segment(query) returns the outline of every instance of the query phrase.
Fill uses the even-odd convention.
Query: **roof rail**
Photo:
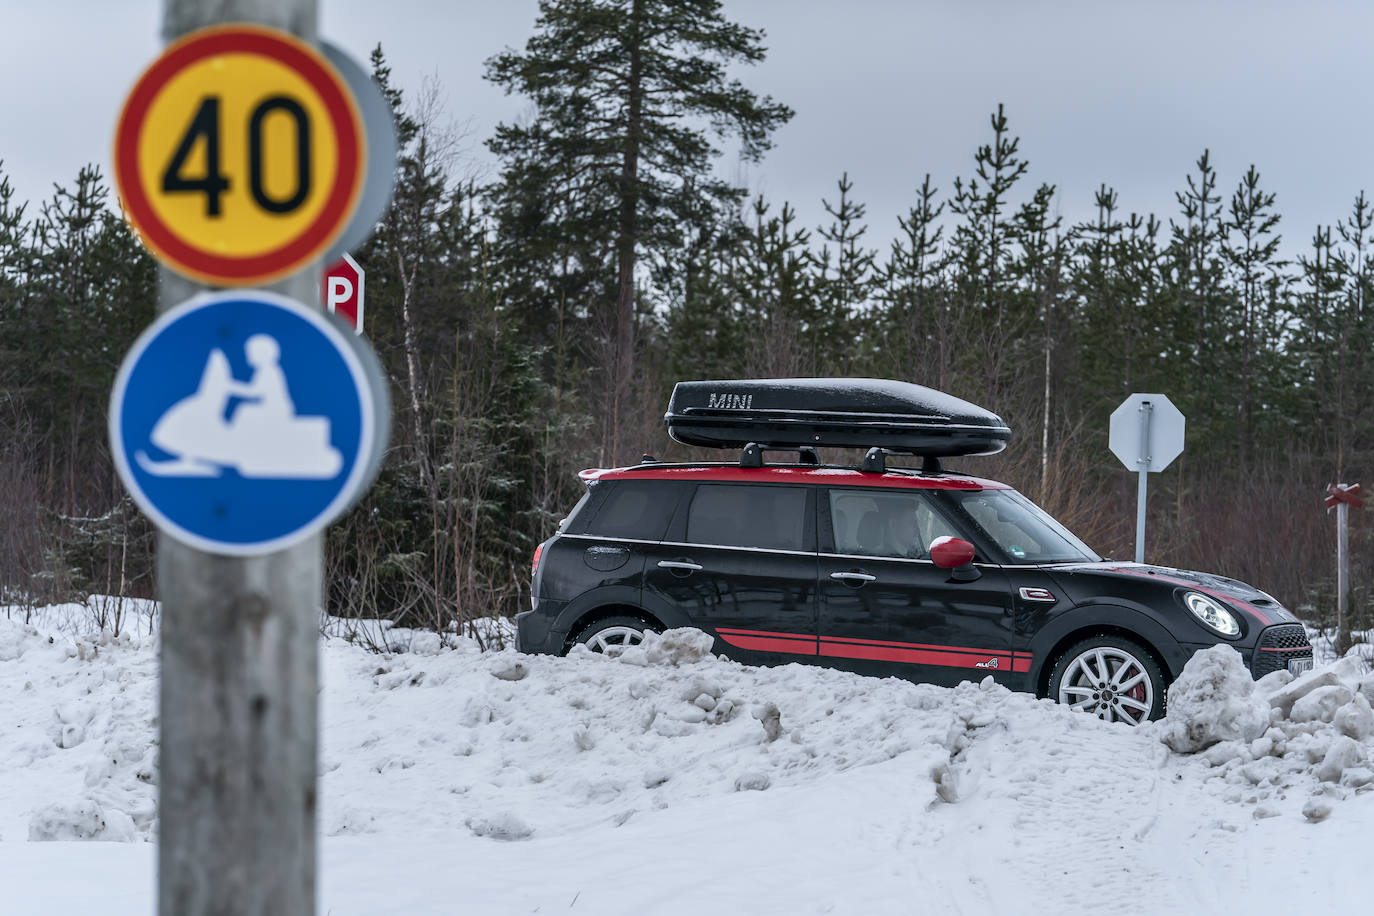
[[[884,449],[875,446],[869,449],[864,458],[860,468],[863,473],[883,473],[887,471],[885,459],[887,453]],[[943,466],[939,456],[927,455],[923,457],[921,473],[927,475],[937,475],[943,473]]]
[[[814,448],[809,446],[791,446],[775,447],[752,442],[750,442],[743,447],[739,463],[740,467],[749,468],[763,467],[763,452],[768,451],[777,451],[794,452],[798,454],[798,460],[800,464],[818,466],[820,463],[818,454]]]

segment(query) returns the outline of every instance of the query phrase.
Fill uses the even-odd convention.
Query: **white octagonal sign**
[[[1185,417],[1164,394],[1133,393],[1111,414],[1109,448],[1130,471],[1163,471],[1184,449]]]

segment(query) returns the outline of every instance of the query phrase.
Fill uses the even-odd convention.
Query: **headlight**
[[[1234,638],[1240,634],[1240,626],[1235,616],[1219,602],[1207,595],[1197,592],[1190,591],[1183,594],[1183,602],[1195,617],[1209,628],[1226,637]]]

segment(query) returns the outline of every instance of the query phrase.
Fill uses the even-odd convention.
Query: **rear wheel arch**
[[[638,606],[625,604],[606,604],[589,610],[572,622],[562,649],[562,654],[566,655],[579,638],[587,629],[604,620],[617,617],[631,618],[641,621],[646,627],[661,632],[668,628],[656,616]]]

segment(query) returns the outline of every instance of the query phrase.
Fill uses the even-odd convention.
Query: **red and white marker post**
[[[341,259],[328,266],[324,273],[322,285],[323,300],[326,310],[340,316],[354,328],[355,333],[361,335],[363,330],[365,272],[349,254],[344,253]]]
[[[1357,484],[1329,484],[1326,490],[1325,504],[1328,509],[1336,508],[1337,517],[1337,650],[1343,652],[1348,646],[1340,644],[1349,640],[1346,632],[1349,568],[1348,531],[1348,515],[1350,507],[1362,508],[1361,487]]]

